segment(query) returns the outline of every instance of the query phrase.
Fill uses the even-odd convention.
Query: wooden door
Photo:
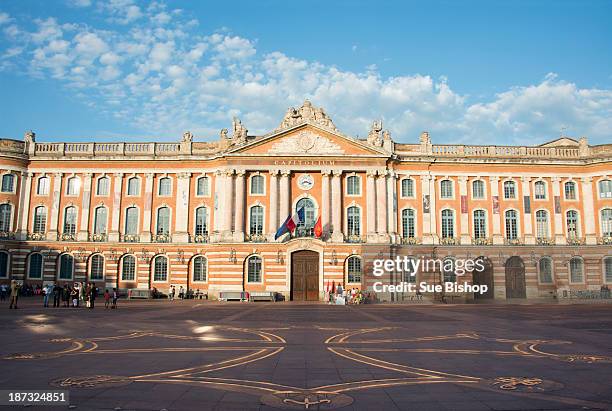
[[[486,293],[483,294],[479,293],[474,293],[474,299],[490,299],[494,298],[493,266],[491,262],[488,258],[484,257],[477,257],[482,260],[484,265],[484,270],[480,271],[474,270],[473,273],[473,284],[483,285],[487,285],[488,289]]]
[[[291,287],[291,300],[296,301],[319,301],[319,257],[318,253],[311,251],[300,251],[292,254]]]
[[[513,256],[507,260],[505,267],[506,296],[508,299],[513,298],[526,298],[525,269],[523,261],[519,256]]]

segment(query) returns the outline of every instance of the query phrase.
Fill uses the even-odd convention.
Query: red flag
[[[314,227],[314,234],[316,238],[320,238],[322,235],[322,227],[321,218],[320,215]]]

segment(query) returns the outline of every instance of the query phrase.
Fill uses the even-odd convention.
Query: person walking
[[[49,285],[47,285],[42,289],[43,299],[43,306],[46,308],[50,307],[49,306],[49,297],[51,293],[51,290]]]
[[[111,297],[109,292],[107,288],[104,293],[105,309],[108,309],[110,305],[110,299]]]
[[[0,287],[0,301],[5,301],[7,293],[7,286],[4,284],[3,283]]]
[[[77,286],[75,284],[75,286],[71,291],[70,296],[72,300],[72,306],[73,308],[77,308],[78,307],[79,297],[79,290]]]
[[[60,301],[62,289],[61,288],[57,283],[54,283],[52,290],[53,290],[53,307],[55,308],[59,308],[60,306]]]
[[[11,308],[18,309],[17,304],[19,293],[20,288],[19,285],[16,280],[12,280],[11,282],[10,291],[10,304],[9,309],[13,309]]]
[[[116,288],[113,288],[112,299],[112,304],[111,309],[116,309],[117,307],[118,293]]]
[[[65,284],[62,290],[62,299],[64,304],[62,305],[66,308],[69,307],[70,304],[69,303],[70,299],[71,291],[68,285],[66,284]]]
[[[90,304],[89,308],[94,310],[94,306],[95,300],[97,296],[97,288],[94,283],[90,285],[89,300]]]

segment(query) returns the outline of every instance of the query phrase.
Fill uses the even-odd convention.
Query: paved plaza
[[[78,410],[223,410],[272,409],[441,410],[612,409],[612,305],[389,305],[333,306],[321,304],[274,303],[218,303],[203,301],[121,301],[119,310],[58,308],[43,309],[38,300],[24,298],[19,310],[9,310],[6,302],[0,303],[0,385],[5,389],[69,389],[71,407]]]

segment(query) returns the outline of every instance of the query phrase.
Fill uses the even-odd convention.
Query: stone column
[[[332,233],[332,242],[343,242],[344,240],[342,217],[342,204],[341,181],[342,170],[333,170],[331,185],[332,221],[331,227]]]
[[[236,170],[235,191],[234,218],[234,241],[239,242],[244,242],[244,223],[245,201],[244,202],[245,194],[245,170]]]
[[[224,187],[223,208],[222,212],[223,216],[223,224],[224,228],[222,237],[223,241],[232,241],[232,225],[233,203],[233,169],[225,170]]]
[[[327,239],[329,234],[330,226],[330,178],[331,170],[322,170],[321,174],[322,178],[322,201],[320,213],[321,219],[321,224],[323,231],[322,239]]]
[[[459,184],[460,206],[460,243],[463,245],[467,245],[471,244],[471,236],[469,222],[469,215],[470,211],[468,205],[468,195],[467,184],[468,178],[465,176],[460,176],[458,179]]]
[[[421,177],[422,204],[423,208],[422,217],[422,221],[420,222],[422,231],[422,242],[425,244],[432,244],[434,243],[430,229],[432,216],[431,211],[431,199],[432,195],[430,192],[430,186],[429,181],[432,177],[428,175],[423,175]],[[429,207],[429,212],[424,208],[427,204]]]
[[[289,178],[292,171],[286,170],[282,170],[280,180],[280,206],[279,210],[280,220],[284,221],[291,212],[290,195],[290,182]]]
[[[109,241],[115,242],[119,241],[119,237],[120,227],[119,228],[121,213],[121,201],[122,197],[123,177],[123,173],[114,173],[114,186],[112,204],[112,212],[110,229],[108,237]]]
[[[592,177],[584,177],[581,179],[582,185],[582,195],[584,215],[583,214],[585,228],[586,245],[593,245],[597,244],[597,233],[595,225],[595,214],[593,194]]]
[[[145,188],[144,193],[145,197],[144,200],[143,221],[142,230],[140,238],[140,242],[151,242],[152,236],[151,228],[152,216],[153,189],[154,177],[154,173],[147,173],[145,177]]]
[[[531,184],[530,186],[531,178],[529,177],[522,177],[521,180],[523,199],[523,224],[524,232],[523,230],[526,245],[535,245],[535,237],[533,233],[533,229],[532,218],[533,215],[532,210],[533,207],[531,199],[530,190]]]
[[[88,241],[89,237],[89,230],[90,212],[92,193],[92,173],[84,173],[83,197],[82,204],[81,215],[81,219],[79,229],[77,235],[77,241]]]
[[[177,174],[177,192],[175,216],[175,227],[172,240],[175,242],[180,242],[184,243],[189,242],[188,221],[189,215],[191,212],[189,205],[190,201],[190,193],[191,173],[187,172],[184,172]]]
[[[58,238],[59,226],[58,228],[59,219],[61,192],[62,194],[62,173],[55,173],[53,181],[53,195],[52,200],[51,213],[49,221],[49,229],[47,233],[47,240],[56,241]]]
[[[19,203],[16,207],[17,214],[16,221],[17,240],[23,241],[27,239],[29,214],[31,193],[31,188],[33,173],[27,172],[21,172],[22,177],[20,186]]]
[[[429,179],[430,206],[430,231],[432,239],[433,244],[438,244],[440,236],[437,231],[437,219],[438,217],[436,205],[437,204],[436,183],[435,175]]]
[[[559,245],[563,245],[567,244],[567,240],[564,233],[563,220],[563,211],[561,208],[561,200],[560,177],[552,177],[553,197],[553,216],[555,216],[551,219],[552,225],[552,230],[551,237],[554,233],[555,244]],[[557,213],[557,201],[559,206],[559,213]]]
[[[214,205],[214,219],[213,230],[216,235],[214,241],[219,241],[221,233],[227,230],[224,225],[223,209],[225,204],[225,182],[226,176],[224,172],[218,169],[215,173],[215,182]]]
[[[376,180],[375,182],[376,174],[376,170],[368,170],[366,174],[366,208],[367,206],[366,215],[366,234],[368,242],[377,242],[376,229]]]
[[[386,178],[387,170],[379,170],[376,179],[376,217],[377,233],[379,237],[378,242],[388,242],[389,240],[387,222],[387,205]]]
[[[398,242],[397,225],[398,218],[397,211],[397,174],[392,170],[390,170],[387,175],[387,181],[386,179],[387,189],[387,207],[388,229],[392,244]]]
[[[501,221],[503,218],[503,213],[501,210],[499,195],[499,176],[489,176],[491,199],[492,208],[491,211],[491,215],[493,230],[493,244],[504,244],[504,236],[501,230]],[[497,209],[497,213],[493,205],[496,200],[498,205]]]
[[[270,181],[269,196],[269,208],[268,231],[268,241],[274,241],[274,237],[276,232],[279,227],[278,206],[278,170],[269,170]]]

